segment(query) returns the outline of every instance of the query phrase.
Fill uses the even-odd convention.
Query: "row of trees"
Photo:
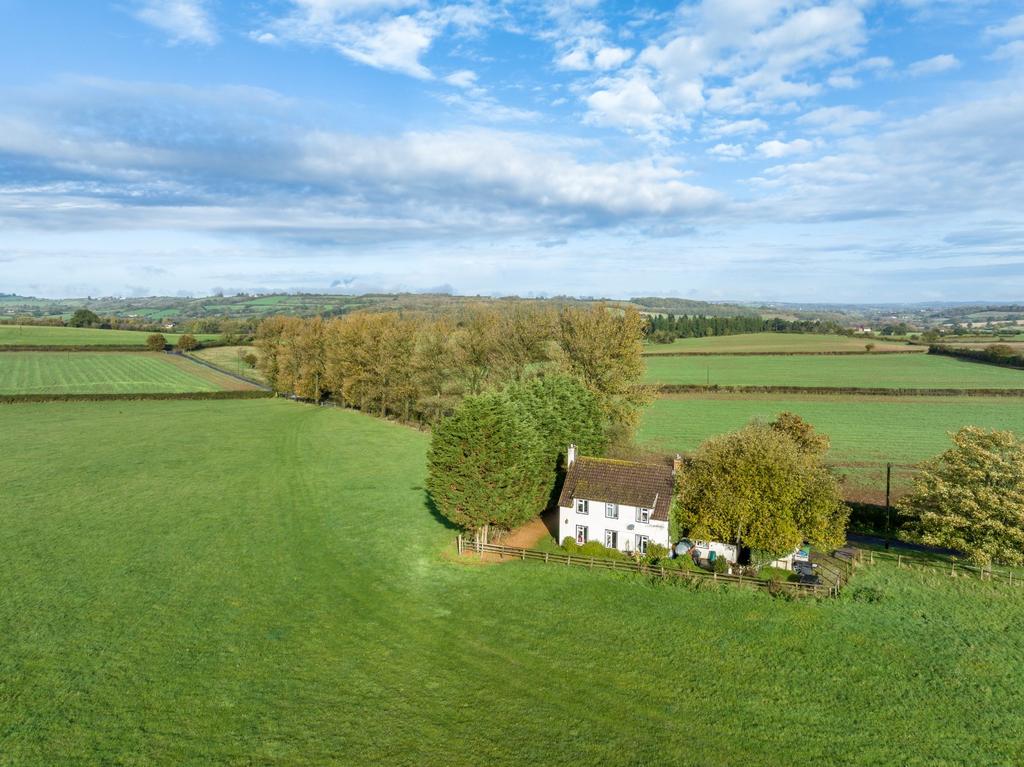
[[[359,312],[332,319],[277,316],[263,321],[255,334],[262,371],[274,390],[316,401],[329,399],[341,405],[409,421],[437,424],[443,416],[452,413],[464,398],[506,388],[542,374],[560,373],[573,377],[597,398],[604,423],[615,439],[627,439],[638,422],[640,408],[650,400],[650,390],[639,383],[643,372],[642,341],[645,321],[637,311],[595,307],[554,309],[533,304],[479,305],[437,317],[417,314]]]
[[[938,345],[932,344],[929,348],[929,353],[956,357],[1010,367],[1024,368],[1024,355],[1012,346],[1008,344],[996,344],[988,345],[983,348],[973,348]]]
[[[812,320],[787,320],[780,318],[764,318],[756,316],[699,316],[666,314],[651,316],[648,321],[648,340],[657,343],[669,343],[677,338],[717,336],[759,332],[821,333],[850,333],[848,329],[832,321]]]

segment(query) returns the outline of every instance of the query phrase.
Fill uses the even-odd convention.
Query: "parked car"
[[[805,576],[816,576],[815,572],[818,567],[818,564],[807,561],[795,561],[793,564],[793,572],[802,577]]]
[[[816,574],[805,574],[801,573],[799,577],[799,583],[803,585],[810,585],[815,586],[822,585],[822,580],[820,576]]]

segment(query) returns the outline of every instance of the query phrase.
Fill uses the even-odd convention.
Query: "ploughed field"
[[[126,346],[135,345],[144,348],[147,338],[153,332],[124,330],[46,326],[25,326],[4,324],[0,323],[0,346],[92,346],[97,345]],[[199,341],[211,341],[220,338],[218,334],[194,334]],[[182,334],[162,332],[168,343],[175,344]]]
[[[1024,682],[1024,588],[875,565],[862,571],[838,600],[789,602],[745,590],[708,591],[649,583],[640,577],[531,563],[461,564],[450,561],[453,532],[430,509],[423,488],[428,435],[353,412],[276,400],[17,404],[1,406],[0,558],[5,583],[0,591],[0,761],[21,766],[81,763],[357,765],[648,764],[927,764],[1022,763],[1020,692]],[[870,585],[881,601],[859,600]]]
[[[67,394],[182,393],[251,388],[245,384],[206,368],[186,358],[158,353],[134,352],[95,352],[76,351],[72,352],[0,352],[0,394],[62,395]]]
[[[781,353],[790,352],[807,353],[866,352],[865,344],[874,343],[873,353],[900,351],[926,351],[925,347],[915,347],[904,343],[826,334],[781,333],[766,332],[678,339],[668,344],[646,344],[643,352],[648,355],[682,353]]]
[[[645,381],[654,384],[745,386],[778,386],[925,389],[1024,389],[1024,371],[928,354],[874,354],[843,356],[786,355],[778,356],[649,356],[645,358],[646,368]]]

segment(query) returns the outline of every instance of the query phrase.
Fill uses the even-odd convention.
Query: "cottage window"
[[[636,521],[640,523],[648,523],[650,520],[651,510],[646,508],[637,508],[637,514]]]
[[[618,504],[612,503],[606,503],[605,513],[607,518],[618,519],[619,515],[619,509]]]
[[[576,542],[581,545],[586,543],[588,539],[588,527],[583,525],[576,525]]]
[[[644,535],[636,535],[636,551],[642,554],[646,554],[646,550],[648,545],[649,537]]]
[[[583,499],[576,499],[576,512],[579,514],[589,514],[589,504],[587,500]]]
[[[605,538],[604,545],[608,548],[617,548],[617,532],[613,530],[605,530]]]

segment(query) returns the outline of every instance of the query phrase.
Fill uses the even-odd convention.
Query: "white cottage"
[[[670,547],[669,514],[675,483],[675,473],[682,464],[678,457],[672,466],[591,457],[577,456],[575,445],[570,445],[567,454],[567,471],[559,501],[559,542],[570,536],[581,544],[593,540],[624,552],[645,552],[649,542]]]

